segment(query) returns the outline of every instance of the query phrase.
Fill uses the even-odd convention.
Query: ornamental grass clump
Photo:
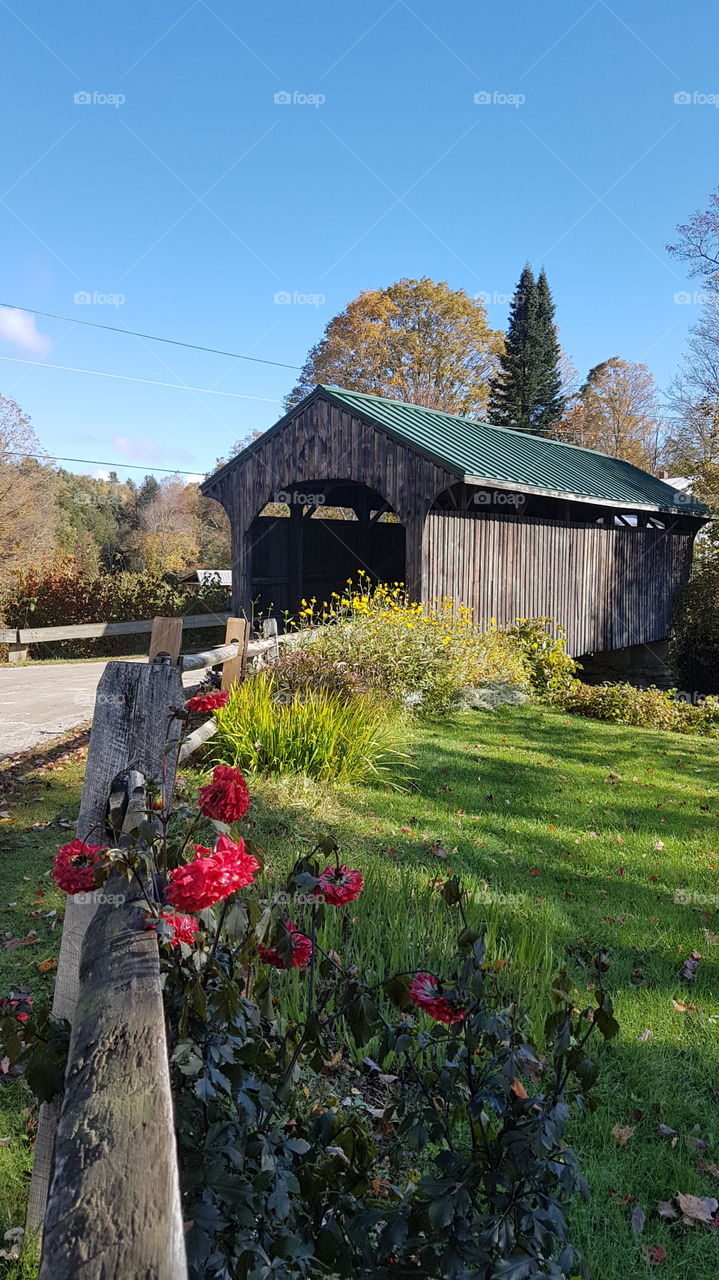
[[[216,713],[217,731],[210,746],[214,759],[256,774],[301,773],[316,779],[347,782],[398,781],[406,768],[407,758],[402,749],[407,733],[396,710],[381,703],[376,696],[350,698],[318,688],[289,696],[276,684],[272,671],[255,674],[231,690],[229,703]]]

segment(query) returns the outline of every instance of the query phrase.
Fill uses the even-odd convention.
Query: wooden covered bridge
[[[293,615],[303,598],[325,600],[361,568],[374,580],[405,582],[414,597],[427,602],[447,594],[474,608],[479,623],[512,621],[515,617],[549,616],[566,628],[569,652],[577,656],[663,640],[668,632],[674,595],[690,573],[693,539],[708,516],[702,503],[625,461],[587,449],[454,416],[418,406],[320,385],[268,431],[204,482],[202,491],[222,504],[232,522],[234,614],[249,614],[252,608]]]

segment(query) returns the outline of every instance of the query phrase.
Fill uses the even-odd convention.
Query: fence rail
[[[10,645],[9,661],[13,663],[26,660],[29,645],[81,639],[91,639],[152,633],[157,619],[145,620],[75,624],[67,625],[0,629],[0,643]],[[181,621],[183,630],[199,629],[225,625],[230,617],[230,613],[212,613],[200,615],[189,615],[168,621]]]
[[[143,928],[144,917],[122,880],[120,906],[107,886],[87,902],[68,896],[52,1012],[71,1021],[71,1042],[62,1101],[42,1106],[29,1199],[28,1228],[44,1232],[39,1280],[185,1280],[187,1275],[172,1101],[156,936]],[[279,653],[275,624],[264,625],[264,638],[249,643],[247,622],[227,616],[225,644],[198,654],[180,656],[181,630],[174,619],[155,619],[147,664],[115,660],[108,662],[98,687],[77,831],[80,838],[117,845],[137,823],[146,781],[162,782],[166,804],[172,796],[177,760],[183,760],[213,734],[213,720],[199,726],[177,751],[180,722],[169,713],[185,699],[181,672],[221,666],[224,689],[242,678],[248,658]],[[208,625],[204,618],[183,620],[191,625]]]

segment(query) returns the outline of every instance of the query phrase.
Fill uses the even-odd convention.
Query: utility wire
[[[143,384],[183,390],[226,397],[235,398],[274,404],[283,403],[278,399],[197,387],[184,384],[152,380],[103,371],[99,371],[53,364],[42,361],[33,361],[10,356],[0,355],[0,360],[31,366],[91,375]]]
[[[301,371],[301,366],[241,354],[222,350],[131,330],[121,327],[83,320],[76,317],[70,317],[4,302],[0,302],[1,307],[76,324],[149,340],[182,347],[198,351],[271,366]]]
[[[193,475],[204,474],[197,469],[190,471],[158,467],[151,463],[141,464],[131,464],[123,461],[119,462],[110,462],[99,460],[93,460],[18,451],[1,450],[0,456],[9,457],[31,458],[41,461],[59,461],[81,463],[112,468],[131,469],[157,471],[174,475]]]

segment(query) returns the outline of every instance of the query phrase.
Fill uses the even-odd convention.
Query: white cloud
[[[41,355],[45,354],[50,350],[52,343],[51,339],[38,331],[34,316],[16,309],[0,308],[0,341],[8,342],[22,350]]]

